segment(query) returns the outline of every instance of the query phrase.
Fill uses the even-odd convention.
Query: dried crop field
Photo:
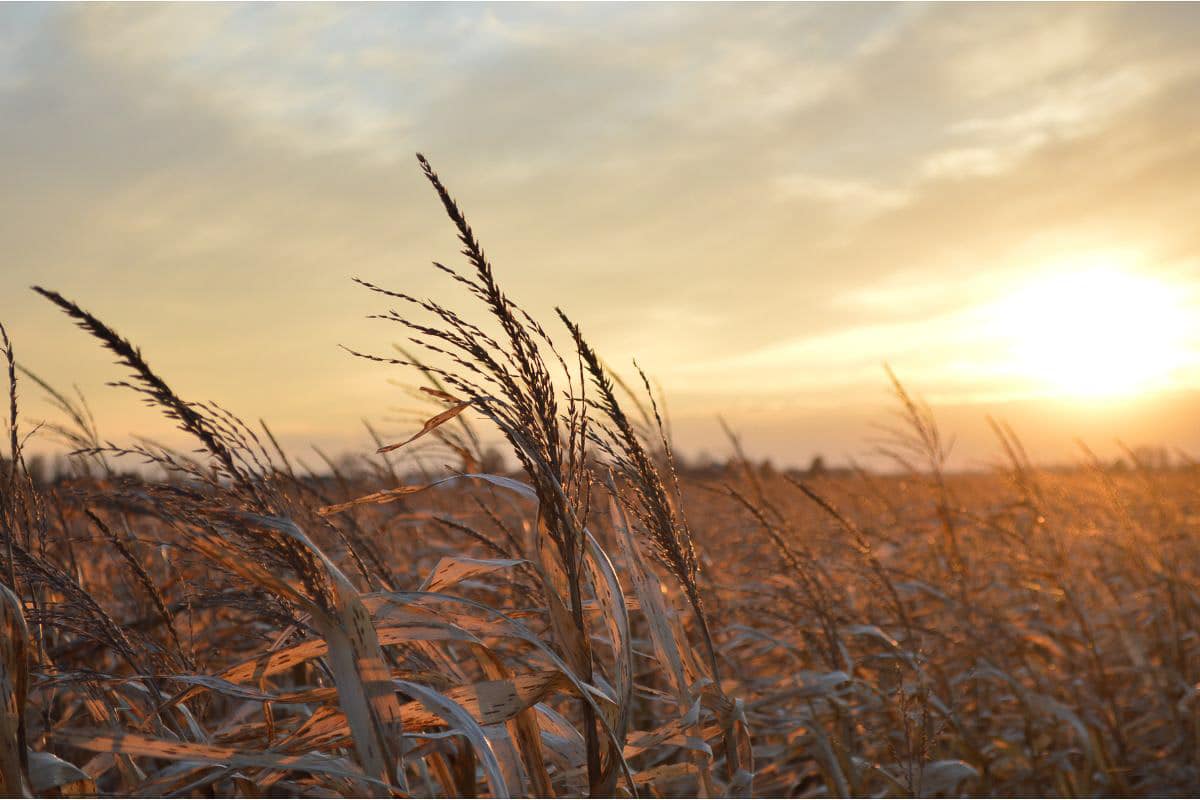
[[[154,365],[105,321],[51,290],[37,290],[117,357],[129,389],[171,417],[194,439],[197,452],[107,443],[82,401],[17,370],[20,342],[5,342],[10,387],[9,458],[0,471],[0,770],[3,795],[294,796],[730,796],[1189,795],[1199,784],[1200,483],[1193,467],[1116,469],[1085,457],[1075,472],[1049,472],[1032,467],[1014,433],[998,423],[995,473],[951,475],[934,416],[896,381],[897,415],[887,446],[900,473],[777,474],[748,463],[734,437],[727,466],[698,473],[674,467],[668,432],[647,382],[618,382],[569,316],[537,322],[510,301],[459,208],[424,159],[421,164],[462,239],[465,267],[440,267],[469,300],[453,308],[364,281],[407,342],[401,350],[359,354],[422,380],[430,412],[409,443],[383,441],[354,468],[307,473],[278,449],[268,427],[172,391],[168,365]],[[50,392],[62,412],[53,425],[75,451],[72,476],[35,481],[22,458],[21,393]],[[504,472],[480,442],[485,427],[503,435],[514,470]],[[159,478],[138,478],[121,470],[129,460],[151,463]]]

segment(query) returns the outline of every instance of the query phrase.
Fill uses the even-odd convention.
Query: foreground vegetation
[[[931,414],[896,382],[899,421],[884,447],[902,474],[780,475],[749,465],[732,437],[733,460],[722,470],[680,475],[649,382],[619,383],[564,312],[550,333],[505,296],[463,215],[425,160],[420,162],[460,235],[468,268],[438,267],[473,296],[470,315],[360,280],[396,308],[380,316],[406,329],[407,344],[393,355],[358,354],[417,374],[432,412],[407,443],[383,442],[352,471],[333,464],[320,476],[289,461],[264,423],[252,427],[218,405],[182,400],[120,334],[60,294],[37,289],[119,358],[130,389],[174,419],[200,449],[187,454],[146,442],[121,448],[103,440],[84,403],[19,370],[7,338],[10,457],[0,475],[0,794],[135,795],[726,796],[1185,795],[1199,783],[1200,514],[1195,470],[1142,467],[1116,472],[1093,460],[1070,474],[1033,469],[1011,430],[995,425],[1003,467],[990,475],[947,475],[945,446]],[[50,393],[63,418],[46,426],[73,445],[72,476],[36,481],[24,464],[17,384]],[[506,474],[481,444],[480,424],[501,432],[520,471]],[[144,479],[118,469],[129,457],[148,463],[160,478]],[[449,462],[454,469],[419,471],[416,453]]]

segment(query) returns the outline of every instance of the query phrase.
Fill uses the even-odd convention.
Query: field
[[[407,343],[388,355],[358,354],[422,382],[430,414],[410,442],[384,442],[354,464],[309,474],[287,459],[265,424],[248,424],[220,406],[181,399],[130,342],[67,297],[37,290],[117,357],[129,389],[173,419],[195,440],[196,452],[106,442],[82,401],[17,370],[20,342],[5,342],[11,403],[7,458],[1,470],[0,794],[184,796],[731,796],[1190,795],[1200,784],[1200,593],[1200,496],[1195,468],[1128,462],[1122,470],[1083,455],[1078,469],[1049,471],[1030,465],[1015,434],[996,423],[998,468],[991,474],[950,474],[935,417],[897,381],[894,427],[885,446],[898,471],[776,472],[748,463],[732,435],[730,463],[700,472],[679,468],[648,380],[618,381],[567,315],[543,326],[510,301],[459,208],[423,159],[422,165],[464,243],[465,268],[442,268],[472,299],[461,311],[365,282]],[[52,393],[62,413],[52,429],[75,450],[70,474],[50,480],[30,473],[17,391]],[[503,435],[511,472],[481,444],[484,429]]]

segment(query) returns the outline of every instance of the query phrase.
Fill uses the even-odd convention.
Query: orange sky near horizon
[[[457,254],[453,230],[411,156],[425,151],[464,207],[510,295],[549,326],[560,304],[618,371],[636,359],[664,388],[681,450],[728,454],[716,414],[723,414],[755,457],[802,465],[814,454],[870,461],[872,422],[890,421],[885,362],[960,435],[957,465],[980,466],[997,454],[983,417],[1007,417],[1041,460],[1077,459],[1074,436],[1111,455],[1116,442],[1162,444],[1200,455],[1200,64],[1198,5],[555,5],[25,5],[0,6],[0,253],[0,313],[21,363],[58,387],[81,386],[105,436],[120,443],[136,433],[180,445],[171,425],[107,382],[125,377],[101,348],[27,287],[35,283],[62,292],[129,337],[184,398],[216,401],[253,421],[265,417],[293,453],[315,443],[333,452],[367,447],[362,418],[399,437],[414,424],[394,411],[411,404],[390,382],[414,376],[348,356],[338,345],[384,354],[403,332],[365,317],[388,306],[350,281],[355,276],[477,314],[467,297],[428,263]],[[50,412],[33,385],[21,390],[26,427]]]

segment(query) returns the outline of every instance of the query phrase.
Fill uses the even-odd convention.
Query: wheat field
[[[353,464],[308,471],[288,459],[265,422],[247,422],[221,406],[177,396],[169,372],[84,307],[46,287],[35,289],[116,358],[115,380],[176,422],[196,447],[187,453],[144,441],[120,446],[105,439],[84,401],[19,368],[20,342],[5,340],[10,424],[0,483],[0,793],[9,796],[595,796],[1189,796],[1200,784],[1200,498],[1195,467],[1138,463],[1119,470],[1083,452],[1078,469],[1049,471],[1032,465],[1014,431],[996,422],[996,471],[961,475],[947,469],[947,442],[930,410],[893,376],[896,414],[882,447],[897,469],[778,472],[750,463],[731,431],[729,463],[700,471],[676,464],[661,404],[645,375],[619,380],[564,309],[555,320],[535,320],[509,298],[461,210],[425,158],[419,163],[460,237],[464,267],[436,265],[472,299],[456,309],[361,278],[395,332],[376,352],[350,354],[419,382],[429,413],[405,441],[383,441]],[[50,480],[29,467],[19,399],[31,391],[51,395],[61,414],[43,428],[71,446],[70,470]],[[502,460],[484,444],[497,432],[508,447]]]

